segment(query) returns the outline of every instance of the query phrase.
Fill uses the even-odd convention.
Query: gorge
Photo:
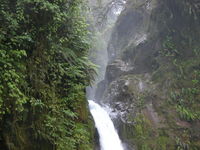
[[[200,1],[191,0],[128,0],[122,13],[118,16],[117,20],[112,29],[110,38],[107,49],[108,55],[108,63],[106,67],[105,76],[97,85],[96,93],[94,99],[101,104],[108,105],[117,116],[113,121],[116,128],[123,143],[127,144],[127,150],[197,150],[200,148],[200,132],[199,128],[200,124],[200,105],[199,101],[200,85],[200,47],[199,41],[200,33]]]
[[[0,137],[0,150],[200,150],[200,0],[0,0]]]

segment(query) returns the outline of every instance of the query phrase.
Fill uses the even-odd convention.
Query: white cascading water
[[[93,101],[91,100],[89,100],[89,105],[90,111],[94,119],[96,128],[97,128],[99,134],[100,140],[100,142],[101,150],[123,150],[123,148],[119,137],[115,129],[112,121],[108,113],[99,105]]]

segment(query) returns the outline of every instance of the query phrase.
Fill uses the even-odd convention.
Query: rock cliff
[[[120,15],[114,27],[108,47],[108,52],[109,62],[106,71],[105,79],[99,83],[99,89],[95,99],[103,100],[101,102],[110,104],[113,109],[113,112],[117,114],[116,124],[123,141],[127,146],[128,150],[136,149],[141,150],[160,150],[189,149],[196,150],[200,149],[200,113],[199,109],[200,105],[200,37],[200,2],[196,0],[129,0],[124,11]]]

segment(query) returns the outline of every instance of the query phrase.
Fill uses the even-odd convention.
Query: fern
[[[196,114],[196,113],[191,111],[191,110],[185,108],[179,105],[175,107],[177,108],[176,109],[182,119],[184,119],[188,121],[192,121],[200,119],[198,114]]]

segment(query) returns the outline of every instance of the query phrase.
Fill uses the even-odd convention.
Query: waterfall
[[[108,113],[99,105],[93,101],[91,100],[89,100],[89,105],[90,111],[94,119],[96,128],[97,128],[99,134],[100,140],[100,142],[101,150],[123,150],[123,148],[119,137],[115,129],[112,121]]]

